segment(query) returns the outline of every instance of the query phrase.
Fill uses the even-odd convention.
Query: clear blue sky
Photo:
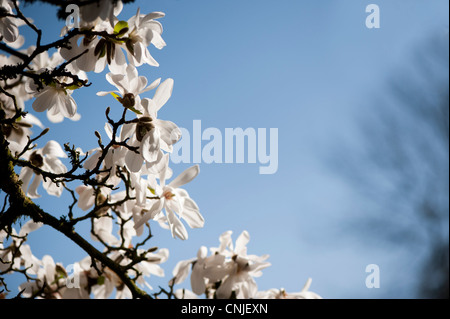
[[[235,239],[245,228],[250,234],[249,252],[255,254],[269,254],[271,265],[257,281],[261,290],[284,287],[288,291],[299,291],[308,277],[313,279],[312,290],[327,298],[346,298],[411,297],[414,266],[407,252],[382,246],[375,234],[363,239],[348,231],[348,224],[357,211],[365,213],[364,199],[360,198],[339,172],[335,172],[327,161],[338,144],[358,144],[358,117],[383,84],[392,69],[407,64],[413,48],[420,44],[430,33],[448,33],[448,0],[358,1],[189,0],[139,1],[125,7],[119,18],[127,20],[140,5],[142,13],[157,11],[165,12],[163,37],[168,45],[161,51],[152,48],[151,52],[160,64],[160,68],[142,67],[138,70],[152,81],[159,77],[175,79],[173,96],[158,115],[191,131],[193,120],[201,120],[204,127],[215,127],[224,132],[225,128],[279,128],[279,169],[275,175],[258,175],[258,164],[200,164],[201,174],[186,188],[197,203],[206,221],[204,229],[189,230],[189,241],[172,240],[169,232],[154,226],[155,235],[154,245],[170,248],[171,257],[164,266],[167,276],[166,280],[150,282],[154,287],[169,280],[176,261],[193,257],[201,245],[216,246],[221,232],[232,229]],[[58,140],[62,144],[68,141],[86,150],[96,146],[93,130],[103,131],[105,105],[117,107],[112,99],[95,96],[95,92],[112,88],[101,75],[89,77],[95,84],[74,94],[82,119],[79,123],[66,120],[45,137]],[[82,258],[86,255],[53,231],[43,231],[30,236],[33,252],[40,258],[48,252],[66,265]],[[33,18],[36,24],[49,34],[43,41],[51,41],[58,36],[63,22],[54,22],[54,10],[42,5],[25,8],[25,13]],[[365,266],[375,263],[381,268],[381,288],[369,290],[365,286]],[[381,16],[381,29],[367,29],[365,7],[371,3],[379,4]],[[39,201],[44,208],[65,213],[64,201],[67,197]],[[171,165],[176,175],[190,165]],[[26,32],[27,38],[34,38],[32,33]],[[49,124],[45,117],[41,117],[44,124]]]

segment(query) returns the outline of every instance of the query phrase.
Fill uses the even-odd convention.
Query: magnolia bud
[[[131,93],[126,93],[120,100],[120,101],[125,108],[129,108],[134,106],[135,104],[135,99],[133,94]]]
[[[38,154],[35,152],[34,152],[30,155],[30,159],[29,159],[33,166],[40,168],[43,166],[43,159],[42,155]]]
[[[136,137],[139,142],[141,142],[144,136],[155,127],[151,122],[152,122],[152,118],[150,117],[142,117],[141,119],[140,117],[136,127]]]

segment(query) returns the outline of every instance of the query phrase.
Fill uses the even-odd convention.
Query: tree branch
[[[11,229],[12,225],[19,217],[26,216],[30,217],[36,222],[40,222],[51,227],[60,232],[69,238],[93,258],[97,260],[114,272],[130,290],[134,298],[152,298],[136,286],[135,282],[128,277],[124,268],[112,260],[94,247],[76,232],[73,228],[70,223],[56,218],[43,210],[30,199],[26,196],[21,187],[22,184],[14,170],[13,158],[8,147],[8,143],[2,134],[0,134],[0,177],[0,188],[9,195],[9,200],[10,206],[6,212],[0,214],[0,229],[6,228]]]

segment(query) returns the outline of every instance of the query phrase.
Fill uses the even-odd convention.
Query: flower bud
[[[150,131],[155,128],[155,127],[152,122],[152,118],[150,117],[141,117],[143,118],[139,118],[139,120],[136,126],[136,137],[139,142],[141,142],[144,136]]]
[[[120,97],[120,101],[125,108],[130,108],[134,106],[135,104],[135,99],[133,94],[131,93],[126,93],[121,99]]]
[[[30,156],[29,161],[30,159],[31,164],[35,166],[36,167],[40,168],[42,167],[44,163],[43,164],[43,159],[42,155],[39,154],[35,152],[33,152]]]

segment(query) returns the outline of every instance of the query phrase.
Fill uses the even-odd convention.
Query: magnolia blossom
[[[70,81],[66,78],[62,78],[60,82],[53,82],[45,86],[41,90],[35,83],[30,83],[28,87],[28,93],[35,95],[35,100],[32,105],[33,109],[37,112],[43,112],[47,110],[47,115],[49,120],[55,123],[61,122],[65,117],[74,120],[78,120],[80,115],[77,115],[77,106],[75,101],[71,95],[73,91],[67,88],[62,84],[66,81]]]
[[[79,35],[72,38],[69,43],[70,49],[65,48],[61,49],[61,55],[67,60],[82,54],[77,60],[76,64],[79,69],[85,71],[93,71],[97,73],[102,72],[107,64],[110,70],[115,73],[121,73],[125,71],[126,67],[126,60],[124,50],[128,57],[128,62],[133,65],[139,66],[145,63],[154,66],[159,66],[150,54],[147,48],[151,42],[156,48],[161,49],[165,46],[165,42],[161,39],[162,28],[161,24],[153,19],[164,17],[163,13],[157,12],[142,16],[139,13],[128,21],[120,21],[115,17],[120,13],[121,6],[116,7],[113,11],[111,5],[109,8],[105,7],[102,12],[104,17],[109,16],[108,20],[104,20],[94,10],[92,16],[94,19],[88,17],[88,8],[96,4],[92,4],[81,10],[83,18],[83,11],[85,19],[82,19],[81,29],[107,33],[112,36],[98,37],[100,36]],[[69,30],[66,26],[61,33],[62,36]],[[100,17],[97,19],[93,17]]]
[[[247,255],[247,250],[246,246],[250,239],[247,231],[243,231],[241,235],[237,238],[235,247],[233,248],[231,237],[232,232],[226,232],[220,237],[221,245],[218,249],[211,249],[216,254],[221,254],[232,258],[225,266],[228,276],[222,282],[216,293],[218,298],[229,298],[234,291],[238,299],[242,298],[246,299],[254,297],[257,292],[257,286],[254,277],[258,277],[262,275],[261,270],[271,265],[267,262],[264,261],[270,256],[266,255],[260,256],[251,255]],[[210,276],[206,274],[208,279]]]
[[[173,88],[173,79],[168,79],[160,84],[160,79],[158,79],[148,86],[146,77],[142,76],[138,76],[137,69],[133,66],[129,65],[126,70],[126,74],[118,74],[108,73],[106,77],[109,82],[117,87],[118,91],[107,92],[103,91],[96,93],[100,96],[104,96],[111,92],[123,105],[137,113],[137,119],[128,124],[125,124],[121,132],[120,140],[123,141],[127,140],[128,145],[139,148],[139,152],[126,152],[125,157],[125,161],[130,171],[137,172],[141,170],[144,162],[145,161],[149,169],[160,161],[162,155],[160,149],[170,153],[173,149],[172,145],[178,141],[181,137],[181,131],[173,122],[157,119],[157,113],[166,103],[170,99]],[[157,87],[153,99],[146,98],[141,101],[139,95]]]
[[[88,36],[78,35],[70,39],[68,48],[62,48],[60,51],[62,57],[66,60],[70,60],[77,56],[79,56],[73,63],[77,69],[89,72],[93,71],[97,73],[102,72],[107,64],[109,64],[110,70],[118,73],[123,71],[126,66],[125,54],[120,49],[121,45],[113,41],[95,36]],[[91,30],[97,32],[101,32],[105,31],[109,34],[114,34],[114,24],[119,20],[115,17],[122,11],[123,5],[121,1],[100,0],[90,4],[80,6],[80,24],[79,28],[82,30]],[[70,29],[67,25],[63,27],[60,35],[64,37]],[[87,53],[81,54],[87,50]]]
[[[160,150],[167,152],[172,152],[173,146],[181,137],[181,132],[177,125],[170,121],[161,120],[157,118],[157,113],[168,100],[172,94],[173,84],[173,79],[168,79],[158,86],[153,99],[145,98],[136,109],[143,111],[137,115],[137,119],[132,123],[124,125],[121,136],[122,141],[129,138],[127,144],[139,148],[139,153],[132,152],[128,152],[125,157],[125,161],[129,169],[133,172],[138,172],[142,167],[144,160],[146,163],[146,167],[149,169],[160,161],[162,154]]]
[[[55,263],[52,257],[46,254],[42,259],[40,267],[37,272],[35,281],[29,281],[19,286],[19,290],[23,291],[23,297],[31,297],[35,293],[43,289],[43,293],[50,298],[61,299],[62,297],[60,291],[59,293],[60,288],[65,286],[67,274],[63,266],[59,263]]]
[[[31,128],[35,125],[42,129],[44,128],[40,120],[31,114],[28,114],[24,117],[22,117],[17,121],[11,124],[7,124],[1,125],[1,130],[9,144],[8,146],[12,153],[13,154],[20,153],[24,149],[28,142],[28,138],[31,137],[32,133]],[[6,109],[6,113],[11,115],[13,114]]]
[[[152,200],[149,208],[143,211],[143,215],[139,214],[135,216],[135,227],[138,234],[142,234],[143,226],[148,220],[153,219],[164,209],[165,210],[167,223],[171,231],[173,237],[177,237],[183,240],[188,239],[188,234],[184,225],[180,219],[182,219],[192,228],[200,228],[204,226],[204,218],[200,213],[197,204],[190,198],[188,193],[180,187],[192,181],[199,174],[199,166],[195,165],[187,169],[167,185],[165,183],[166,176],[164,170],[160,176],[160,185],[156,184],[156,180],[149,178],[148,186],[157,197],[158,199]],[[169,156],[165,156],[166,164]]]
[[[160,79],[156,80],[147,87],[148,82],[146,76],[139,76],[136,68],[132,65],[128,65],[125,70],[124,74],[115,74],[111,72],[106,75],[106,78],[109,83],[115,86],[118,90],[109,92],[101,91],[96,94],[99,96],[104,96],[109,94],[113,94],[125,107],[133,109],[137,108],[140,112],[143,109],[139,106],[140,102],[140,98],[139,95],[155,88],[159,85]]]
[[[164,248],[159,250],[155,253],[149,253],[139,248],[137,251],[138,254],[145,254],[146,260],[136,265],[136,269],[143,275],[138,278],[137,283],[144,287],[151,289],[154,289],[148,282],[148,280],[145,280],[145,277],[149,277],[152,275],[160,277],[164,277],[164,270],[158,265],[167,261],[169,256],[169,250]]]
[[[159,66],[158,62],[152,57],[147,47],[152,44],[158,49],[162,49],[166,44],[161,36],[163,29],[162,24],[155,20],[165,16],[165,14],[161,12],[154,12],[146,15],[140,14],[140,10],[138,9],[137,14],[128,20],[129,32],[125,35],[129,38],[126,43],[128,60],[135,66],[139,66],[145,63],[154,66]]]
[[[0,232],[0,272],[6,271],[8,269],[13,268],[18,269],[22,268],[26,270],[27,273],[31,275],[36,273],[41,263],[32,253],[30,246],[24,243],[28,234],[40,228],[43,224],[29,220],[20,229],[18,234],[14,228],[12,230],[12,240],[9,246],[4,248],[2,243],[6,240],[6,231],[2,230]]]
[[[150,169],[161,161],[163,153],[160,151],[172,152],[173,148],[173,144],[177,142],[181,137],[181,131],[174,122],[157,119],[157,107],[155,101],[146,98],[141,102],[145,110],[143,115],[138,117],[135,123],[125,125],[124,130],[126,136],[131,135],[128,145],[138,147],[140,153],[130,152],[127,153],[125,159],[128,168],[133,172],[141,171],[144,160],[148,169]]]
[[[63,158],[68,156],[63,151],[60,145],[55,141],[51,140],[41,149],[28,151],[24,156],[26,160],[30,161],[34,166],[48,172],[51,172],[57,174],[63,174],[68,170],[59,158]],[[38,187],[42,182],[44,188],[49,195],[60,196],[63,190],[62,186],[52,182],[50,178],[44,179],[41,174],[37,173],[31,168],[27,167],[23,167],[18,178],[23,182],[22,187],[25,193],[31,198],[37,198],[41,196],[37,192]],[[33,175],[34,177],[33,181],[32,181]]]
[[[182,282],[187,276],[189,269],[189,265],[193,263],[191,278],[191,284],[192,290],[195,294],[200,295],[206,293],[207,297],[226,298],[231,298],[233,294],[238,299],[245,299],[254,298],[257,294],[257,286],[254,277],[258,277],[262,275],[261,270],[271,265],[264,261],[270,256],[266,255],[262,256],[248,255],[246,245],[249,241],[249,235],[246,230],[238,237],[234,249],[231,239],[232,231],[224,232],[220,237],[220,248],[211,248],[211,255],[207,257],[207,247],[201,247],[195,259],[179,262],[173,271],[174,277],[170,283],[175,284]]]
[[[25,24],[23,21],[17,18],[6,15],[14,15],[13,6],[14,6],[10,0],[0,0],[0,40],[6,42],[10,46],[14,48],[18,48],[22,46],[24,42],[24,38],[19,33],[18,27]]]
[[[60,51],[61,56],[66,60],[70,60],[77,57],[74,63],[77,69],[88,72],[94,71],[95,73],[99,73],[103,71],[108,64],[110,71],[117,73],[122,73],[126,67],[126,60],[125,55],[122,50],[122,44],[108,38],[101,38],[97,36],[77,35],[70,39],[68,48],[61,48]],[[109,34],[114,34],[114,28],[112,23],[101,20],[97,20],[92,23],[84,24],[83,22],[80,29],[91,30],[97,32],[105,32]],[[61,33],[62,36],[68,31],[66,26]]]

